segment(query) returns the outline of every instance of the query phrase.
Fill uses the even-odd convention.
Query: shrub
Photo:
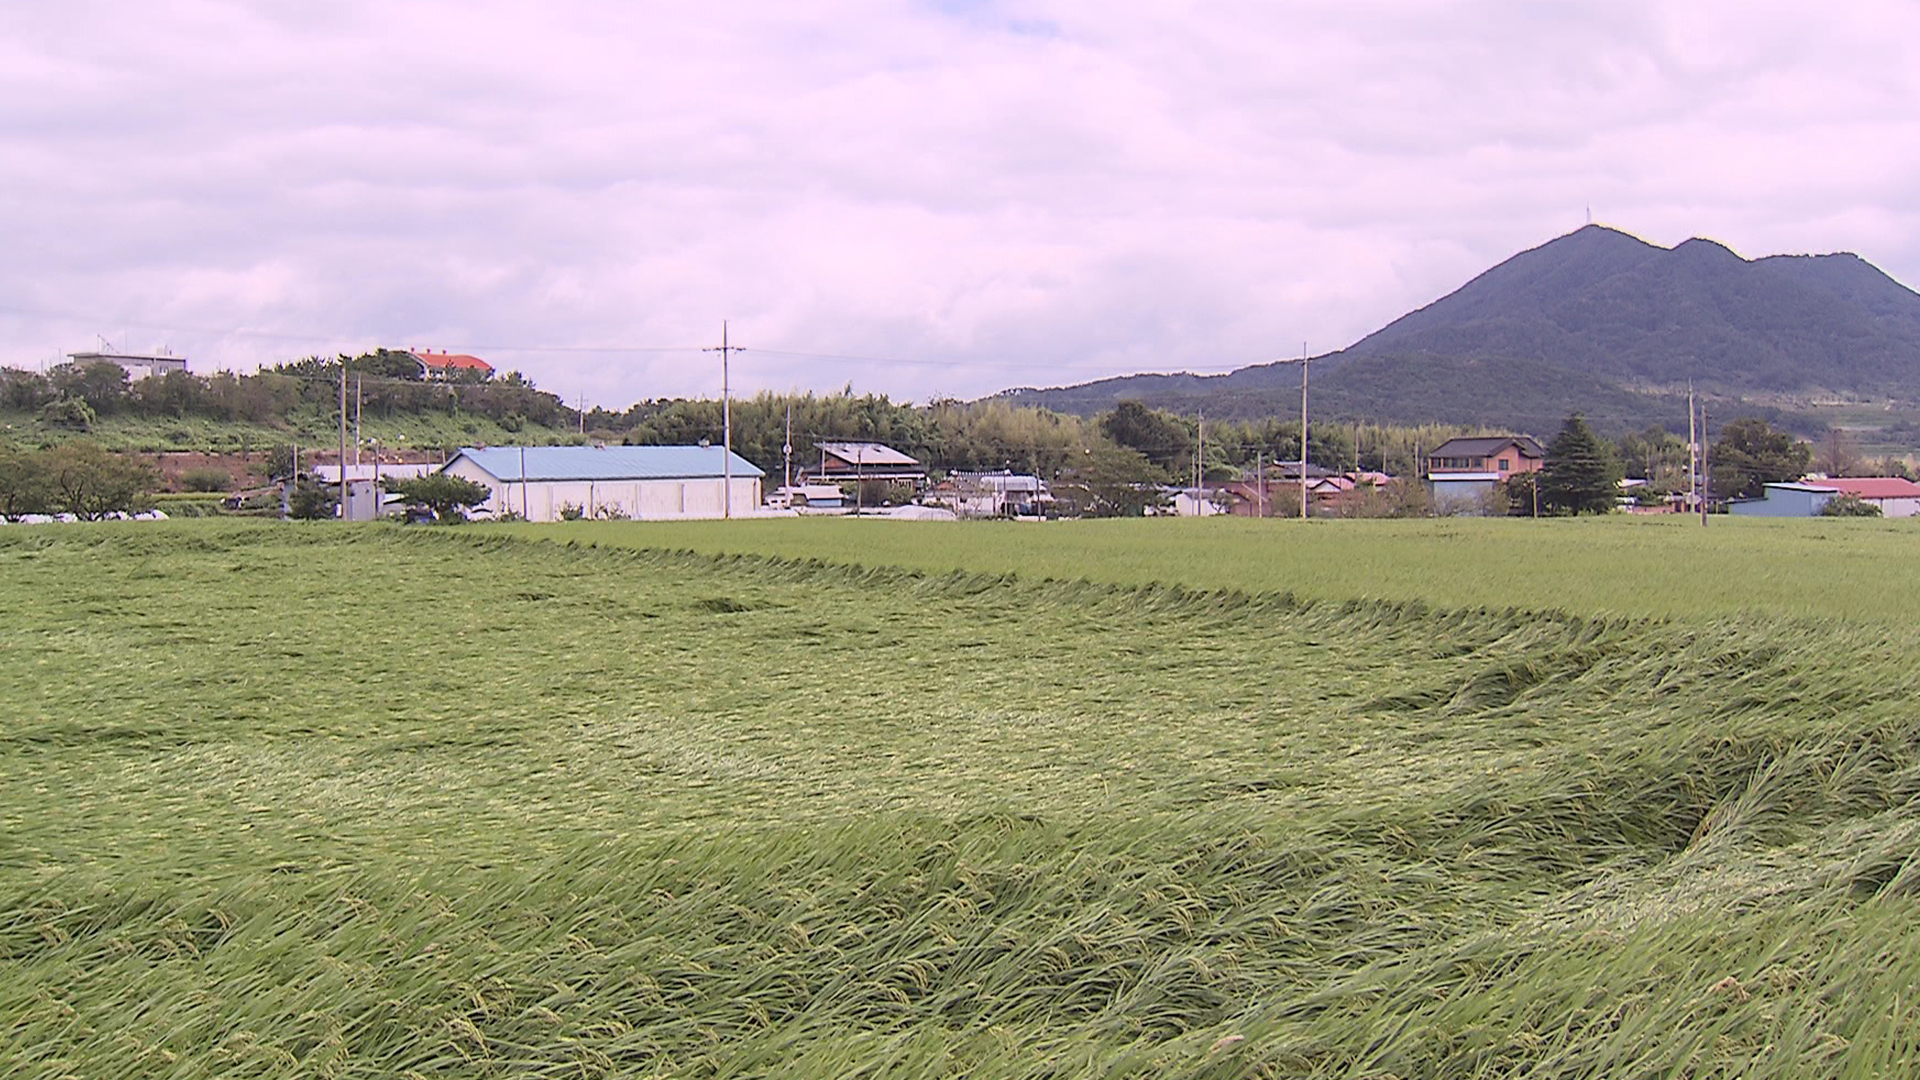
[[[1880,506],[1851,494],[1841,494],[1827,501],[1820,511],[1820,516],[1833,517],[1881,517],[1883,512]]]
[[[46,426],[82,432],[89,431],[96,418],[95,410],[82,399],[70,397],[63,397],[47,404],[40,412],[39,421]]]
[[[226,470],[212,467],[202,467],[186,470],[179,475],[178,482],[182,490],[192,492],[224,492],[232,486],[232,477]]]
[[[304,520],[329,520],[336,517],[338,501],[331,488],[303,477],[297,484],[289,500],[289,514],[292,518]]]

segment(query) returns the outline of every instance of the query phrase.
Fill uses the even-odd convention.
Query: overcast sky
[[[246,2],[242,0],[66,0],[0,5],[0,362],[29,368],[106,340],[125,350],[170,349],[201,371],[382,346],[469,350],[567,397],[618,408],[647,397],[717,395],[720,322],[731,319],[735,391],[856,388],[920,401],[1143,371],[1213,371],[1344,346],[1506,257],[1595,219],[1667,246],[1703,234],[1747,255],[1854,250],[1910,286],[1920,284],[1920,7],[1911,0],[1686,0],[1578,2],[1402,0],[859,0]]]

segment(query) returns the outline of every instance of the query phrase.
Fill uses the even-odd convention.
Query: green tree
[[[425,476],[408,478],[384,478],[381,483],[386,491],[399,495],[410,503],[421,505],[431,509],[438,520],[449,523],[464,520],[468,510],[490,498],[493,492],[487,485],[442,473],[433,473]]]
[[[1166,479],[1164,472],[1139,451],[1103,447],[1086,451],[1081,462],[1063,473],[1053,489],[1056,498],[1069,513],[1092,517],[1138,517],[1153,509],[1165,506],[1168,501],[1160,486]]]
[[[1496,485],[1495,492],[1494,508],[1497,513],[1509,516],[1536,516],[1543,507],[1540,482],[1542,477],[1540,472],[1513,473]]]
[[[1628,477],[1653,481],[1677,471],[1683,473],[1687,464],[1688,452],[1684,439],[1671,433],[1662,426],[1653,425],[1640,432],[1629,432],[1619,438],[1618,447],[1624,474]]]
[[[266,468],[268,481],[277,482],[290,478],[294,473],[297,461],[297,450],[293,444],[277,444],[268,450]]]
[[[1581,414],[1573,413],[1548,448],[1538,484],[1542,509],[1573,514],[1610,512],[1616,505],[1622,471],[1610,445],[1594,434]]]
[[[99,416],[114,413],[127,396],[129,380],[128,372],[118,364],[108,361],[97,361],[85,364],[67,363],[54,368],[49,376],[54,386],[62,395],[83,399]]]
[[[53,399],[55,393],[49,380],[39,373],[10,369],[0,369],[0,406],[23,411],[35,410]]]
[[[1138,401],[1122,401],[1099,421],[1100,430],[1119,447],[1141,453],[1162,469],[1174,469],[1184,462],[1190,463],[1194,437],[1184,420],[1167,413],[1149,408]]]
[[[50,493],[42,454],[0,444],[0,515],[12,517],[24,514],[46,512],[50,507]]]
[[[1765,484],[1795,481],[1807,472],[1811,459],[1811,448],[1787,432],[1774,430],[1762,419],[1749,417],[1731,421],[1722,428],[1719,439],[1713,444],[1708,464],[1712,474],[1712,492],[1717,497],[1757,498],[1765,495]]]
[[[158,475],[148,463],[133,456],[109,453],[93,442],[81,440],[62,444],[46,452],[43,459],[50,504],[85,520],[96,520],[114,512],[133,512],[151,508],[151,494],[158,483]]]

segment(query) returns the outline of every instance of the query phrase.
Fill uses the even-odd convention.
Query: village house
[[[1501,435],[1451,439],[1437,447],[1427,457],[1427,479],[1437,507],[1453,509],[1479,505],[1501,483],[1515,475],[1537,472],[1544,466],[1545,449],[1530,437]]]
[[[927,474],[925,464],[880,442],[835,442],[816,443],[821,455],[819,469],[807,472],[806,482],[815,484],[872,481],[907,484],[917,489],[925,485]]]
[[[407,351],[409,355],[421,365],[421,375],[423,379],[438,381],[457,381],[463,379],[484,380],[492,376],[494,369],[491,364],[477,357],[469,355],[416,349]]]
[[[486,485],[492,493],[481,507],[495,518],[514,513],[533,521],[559,521],[571,510],[587,517],[619,517],[645,520],[724,517],[750,515],[760,506],[764,472],[738,455],[714,446],[511,446],[462,449],[439,471]]]

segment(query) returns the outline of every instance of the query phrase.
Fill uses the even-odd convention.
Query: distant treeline
[[[423,380],[418,363],[404,354],[383,350],[354,357],[311,358],[275,366],[253,374],[169,372],[136,381],[112,361],[61,365],[45,373],[0,368],[0,408],[32,413],[49,427],[86,431],[97,418],[119,415],[180,418],[197,417],[215,421],[283,425],[299,411],[317,411],[326,416],[338,415],[341,370],[349,377],[349,408],[385,418],[430,412],[462,411],[486,416],[511,431],[527,425],[553,427],[575,423],[579,414],[565,406],[557,395],[540,390],[517,372],[491,378],[472,376],[445,381]]]
[[[763,394],[732,402],[733,449],[774,476],[781,476],[790,414],[792,459],[795,471],[820,464],[820,442],[878,441],[926,462],[936,471],[1009,470],[1053,478],[1077,468],[1096,452],[1118,450],[1138,454],[1150,475],[1170,482],[1191,479],[1197,459],[1210,480],[1230,479],[1257,462],[1297,461],[1301,451],[1298,419],[1206,422],[1128,402],[1090,419],[993,398],[969,403],[946,399],[919,405],[849,392],[829,396]],[[1387,426],[1339,422],[1310,425],[1309,463],[1337,471],[1360,469],[1397,473],[1413,473],[1423,452],[1465,430],[1447,425]],[[639,446],[722,441],[723,409],[719,401],[672,399],[640,402],[624,413],[595,409],[586,417],[590,434]]]

